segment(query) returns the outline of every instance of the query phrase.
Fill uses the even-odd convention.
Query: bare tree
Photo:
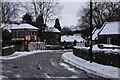
[[[64,6],[62,6],[57,2],[34,2],[35,1],[33,0],[33,2],[27,2],[29,3],[23,4],[22,5],[25,10],[26,8],[26,12],[30,14],[31,14],[31,15],[35,21],[37,17],[41,15],[43,15],[44,23],[45,24],[50,21],[53,20],[57,19],[56,18],[60,13],[63,7]]]
[[[92,16],[93,20],[93,23],[94,27],[100,28],[103,24],[105,21],[120,21],[120,14],[119,16],[120,10],[120,2],[94,2],[93,5],[92,9],[93,11],[93,18]],[[80,24],[78,25],[83,25],[84,27],[84,25],[88,27],[90,27],[89,24],[90,18],[89,20],[90,16],[90,10],[89,12],[90,8],[88,3],[87,7],[83,8],[80,12],[82,13],[81,18],[78,20]]]
[[[93,2],[93,4],[92,9],[93,13],[92,17],[93,27],[100,28],[101,28],[105,21],[120,21],[120,14],[119,16],[120,10],[120,2]],[[90,21],[89,23],[90,19],[90,6],[88,2],[87,6],[88,7],[86,7],[81,10],[80,9],[80,13],[82,13],[82,15],[80,14],[78,14],[80,17],[78,21],[80,26],[83,26],[86,30],[87,31],[83,30],[83,35],[85,35],[90,36],[86,34],[89,34],[89,31],[88,30],[90,26]]]
[[[13,2],[1,2],[1,5],[2,9],[1,7],[2,13],[2,23],[9,23],[15,20],[17,20],[15,19],[19,17],[18,10],[19,12],[18,5],[18,4]]]

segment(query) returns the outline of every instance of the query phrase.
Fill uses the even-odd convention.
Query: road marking
[[[37,64],[39,59],[40,58],[37,58],[36,63]]]
[[[38,66],[40,70],[42,70],[41,65],[40,67],[40,63]]]
[[[52,78],[46,73],[44,73],[45,77],[48,78]]]

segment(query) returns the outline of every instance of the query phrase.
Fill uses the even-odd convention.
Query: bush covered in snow
[[[92,53],[93,57],[93,61],[101,64],[115,66],[116,67],[120,67],[120,61],[119,63],[120,57],[120,52],[116,50],[107,49],[109,50],[105,49],[106,50],[101,49],[97,49],[97,47],[95,46],[93,46],[93,55]],[[90,56],[89,49],[89,47],[74,47],[73,51],[74,55],[75,55],[82,58],[86,60],[89,60]]]

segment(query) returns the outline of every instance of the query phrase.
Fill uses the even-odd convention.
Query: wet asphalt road
[[[65,62],[61,59],[61,55],[65,52],[67,51],[65,51],[60,50],[62,51],[45,52],[41,53],[37,53],[32,55],[21,57],[17,59],[9,60],[3,60],[3,67],[2,69],[3,73],[2,73],[3,75],[9,77],[2,80],[24,80],[22,79],[27,80],[35,80],[35,79],[39,80],[43,79],[47,80],[45,79],[54,80],[79,80],[83,79],[84,80],[89,79],[94,80],[98,79],[102,80],[100,79],[108,80],[85,72],[84,71],[77,68]]]

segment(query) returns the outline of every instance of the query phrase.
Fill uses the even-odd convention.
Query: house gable
[[[109,44],[116,45],[120,45],[120,22],[118,21],[114,22],[107,22],[104,27],[102,27],[101,31],[99,33],[98,39],[98,43]]]

